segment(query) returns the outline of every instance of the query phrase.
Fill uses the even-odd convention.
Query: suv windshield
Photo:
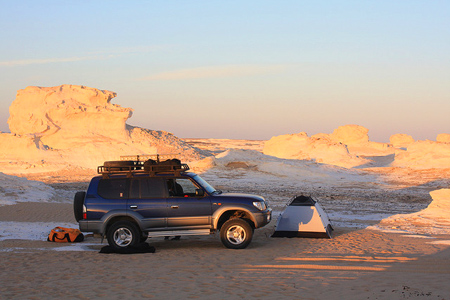
[[[193,178],[196,182],[200,184],[209,194],[214,194],[212,193],[219,192],[217,190],[208,183],[202,178],[198,175],[195,175]]]

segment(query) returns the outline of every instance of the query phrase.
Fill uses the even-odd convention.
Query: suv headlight
[[[266,203],[263,201],[257,201],[253,202],[253,205],[260,210],[265,210],[266,208]]]

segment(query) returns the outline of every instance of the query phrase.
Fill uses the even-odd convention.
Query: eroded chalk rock
[[[405,134],[395,134],[390,136],[390,143],[395,147],[406,147],[411,144],[415,142],[415,141],[412,136]]]
[[[173,154],[184,160],[194,160],[205,157],[209,154],[191,146],[167,131],[157,131],[131,126],[125,123],[132,115],[133,110],[110,102],[116,96],[114,92],[76,85],[63,85],[55,87],[29,87],[18,91],[16,98],[10,107],[10,117],[8,121],[11,133],[0,133],[0,144],[8,146],[0,148],[0,157],[11,166],[26,169],[36,166],[42,171],[52,164],[52,169],[69,166],[88,168],[94,168],[107,160],[117,160],[124,155]]]
[[[437,142],[446,143],[450,143],[450,134],[442,133],[443,134],[438,134],[436,140]]]

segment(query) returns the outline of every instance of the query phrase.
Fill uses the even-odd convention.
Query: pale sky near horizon
[[[357,124],[369,128],[369,136],[372,141],[387,142],[391,134],[406,133],[417,139],[435,140],[438,133],[450,133],[450,1],[178,1],[0,1],[0,131],[8,132],[8,109],[18,90],[30,86],[57,86],[63,84],[82,85],[118,93],[113,103],[134,109],[134,114],[126,123],[154,130],[166,130],[180,137],[255,139],[269,139],[273,136],[304,131],[311,135],[321,132],[330,133],[340,125]]]

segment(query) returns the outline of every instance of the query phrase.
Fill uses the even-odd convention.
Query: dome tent
[[[294,196],[280,216],[277,221],[276,229],[272,236],[273,237],[300,237],[323,238],[331,238],[331,233],[333,230],[332,226],[327,214],[319,203],[308,196],[302,196]]]

